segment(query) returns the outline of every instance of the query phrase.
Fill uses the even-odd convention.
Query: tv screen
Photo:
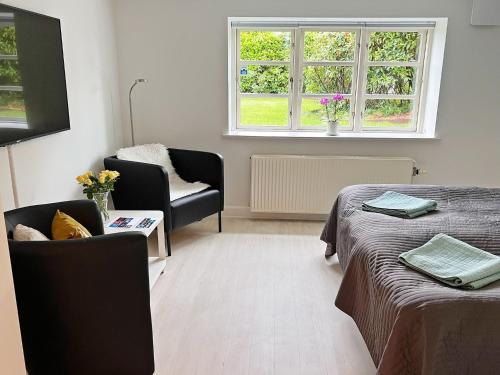
[[[0,146],[6,145],[41,136],[65,130],[70,128],[60,23],[58,19],[0,4]]]

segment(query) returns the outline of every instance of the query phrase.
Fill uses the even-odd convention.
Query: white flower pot
[[[327,129],[326,134],[330,136],[334,136],[338,135],[338,121],[328,121],[327,125]]]

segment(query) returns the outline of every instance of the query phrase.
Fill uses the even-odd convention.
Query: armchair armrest
[[[207,152],[203,151],[189,150],[169,148],[169,153],[173,166],[180,177],[189,182],[200,181],[208,184],[212,187],[220,191],[221,199],[221,207],[223,207],[224,199],[224,166],[223,157],[216,153]]]
[[[82,239],[59,241],[9,241],[10,252],[24,347],[29,373],[47,373],[48,361],[52,367],[50,373],[73,373],[78,374],[101,373],[153,373],[154,365],[148,270],[147,238],[140,232],[129,232]]]
[[[115,208],[121,210],[159,210],[164,212],[167,219],[170,211],[170,204],[169,183],[168,174],[164,168],[158,165],[117,159],[116,157],[109,157],[104,159],[104,164],[106,169],[119,171],[120,175],[119,179],[116,183],[114,191],[111,192]]]

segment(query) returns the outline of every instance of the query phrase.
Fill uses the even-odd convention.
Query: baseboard
[[[232,218],[259,219],[291,220],[323,221],[327,220],[328,214],[315,214],[293,213],[273,213],[251,212],[250,207],[242,206],[225,206],[223,217]]]

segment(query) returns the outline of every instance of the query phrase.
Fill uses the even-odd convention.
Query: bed
[[[411,185],[356,185],[344,189],[339,195],[320,238],[327,243],[326,257],[337,253],[344,276],[335,303],[337,307],[353,318],[363,337],[380,375],[447,375],[500,373],[500,281],[479,290],[469,291],[452,288],[407,268],[398,262],[398,254],[423,245],[437,233],[445,233],[496,255],[500,255],[500,189]],[[374,198],[389,190],[435,200],[439,204],[436,212],[414,219],[402,219],[360,210],[362,201]]]

